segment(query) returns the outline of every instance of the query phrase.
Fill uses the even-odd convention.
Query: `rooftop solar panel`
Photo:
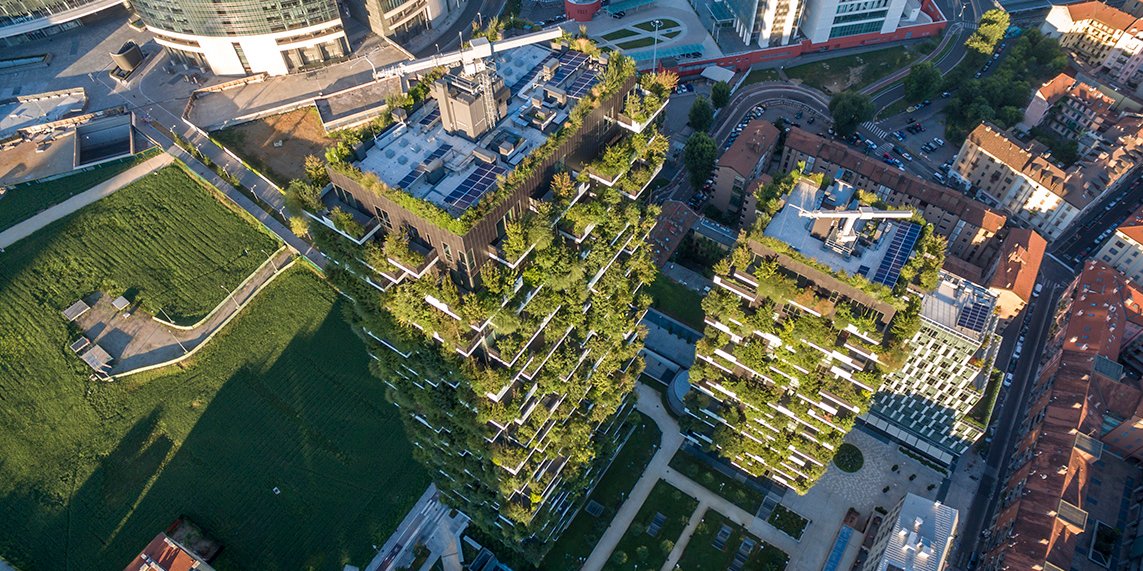
[[[595,71],[587,70],[571,84],[567,91],[568,96],[576,99],[583,97],[598,81],[598,77]]]
[[[965,327],[979,333],[983,331],[988,319],[990,312],[990,306],[983,303],[975,302],[968,305],[963,309],[958,317],[957,324],[959,326]]]
[[[880,283],[890,288],[895,286],[900,276],[900,270],[908,259],[919,237],[921,228],[918,224],[910,222],[898,224],[886,254],[871,280],[874,283]]]
[[[523,90],[542,68],[544,63],[549,57],[545,56],[525,74],[510,87],[510,90],[513,95]]]
[[[480,164],[457,188],[446,197],[445,202],[463,211],[476,202],[490,189],[496,184],[497,176],[507,171],[504,167],[494,164]]]
[[[577,70],[587,62],[587,55],[581,52],[573,51],[569,51],[560,55],[559,60],[560,64],[549,83],[551,85],[559,85]]]
[[[423,172],[420,166],[417,167],[403,177],[398,183],[397,187],[404,189],[408,189]]]
[[[434,107],[431,111],[418,122],[419,125],[427,127],[432,125],[434,122],[440,118],[440,111],[439,107]]]

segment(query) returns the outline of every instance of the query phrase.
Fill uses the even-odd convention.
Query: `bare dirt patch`
[[[283,186],[293,179],[304,177],[304,157],[308,155],[323,157],[324,151],[334,140],[325,133],[315,109],[305,108],[244,123],[213,132],[212,136],[245,161],[277,184]]]

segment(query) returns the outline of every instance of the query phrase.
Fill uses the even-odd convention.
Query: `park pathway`
[[[673,570],[680,559],[688,544],[691,537],[703,519],[708,508],[706,502],[700,502],[680,536],[675,542],[675,544],[666,561],[660,571],[669,571]]]
[[[587,559],[582,569],[586,571],[599,571],[606,564],[616,546],[634,519],[646,499],[668,465],[671,459],[682,444],[683,438],[676,424],[666,411],[659,393],[640,382],[636,385],[637,409],[652,418],[662,431],[661,446],[655,454],[640,478]]]
[[[0,249],[6,248],[46,226],[71,214],[115,192],[152,172],[171,164],[174,159],[170,154],[162,153],[143,162],[111,178],[44,210],[0,233]]]
[[[189,327],[174,326],[142,312],[132,312],[131,317],[124,317],[122,313],[114,310],[105,298],[97,302],[89,313],[76,321],[87,329],[89,324],[98,335],[91,336],[92,342],[103,345],[115,344],[118,340],[121,345],[104,347],[117,356],[110,375],[120,377],[168,365],[191,356],[246,307],[267,284],[291,265],[297,253],[285,247],[269,254],[268,259],[230,293],[203,319]],[[99,327],[95,324],[106,324]]]

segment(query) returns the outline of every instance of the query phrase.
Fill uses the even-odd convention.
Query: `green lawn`
[[[903,45],[854,55],[844,56],[785,69],[785,73],[792,79],[797,79],[809,86],[831,93],[851,89],[859,89],[911,64],[918,56]]]
[[[648,37],[643,37],[637,39],[619,43],[616,44],[618,48],[626,50],[639,48],[652,46],[655,43],[654,38]]]
[[[637,33],[639,33],[627,28],[623,28],[603,35],[601,39],[612,41],[636,35]]]
[[[341,299],[318,276],[300,268],[283,275],[255,299],[236,320],[193,359],[178,366],[110,383],[89,382],[85,366],[66,348],[73,336],[58,311],[81,295],[109,284],[139,288],[157,304],[181,307],[183,315],[199,315],[223,299],[224,292],[261,261],[262,255],[242,256],[244,249],[274,248],[274,242],[217,201],[173,166],[44,229],[0,255],[0,420],[0,555],[23,569],[119,568],[180,514],[188,516],[224,545],[218,569],[336,569],[346,562],[362,565],[422,491],[428,479],[412,458],[396,412],[384,399],[384,385],[369,374],[367,352],[340,317]],[[199,289],[183,288],[185,276],[214,275],[213,283],[192,279]]]
[[[87,170],[49,181],[42,182],[34,181],[16,185],[0,197],[0,232],[46,209],[88,189],[108,179],[157,154],[157,151],[152,150],[138,155],[102,164]]]
[[[660,18],[661,24],[660,30],[665,30],[678,27],[680,26],[679,22],[668,18]],[[635,27],[636,27],[649,32],[654,31],[654,26],[652,25],[652,21],[647,21],[636,24]]]
[[[808,522],[805,518],[793,511],[779,504],[775,508],[769,517],[767,521],[775,527],[784,533],[795,539],[800,539]]]
[[[745,529],[734,523],[718,512],[708,509],[699,525],[690,539],[677,565],[677,569],[703,569],[720,570],[729,568],[744,538],[748,538],[754,541],[756,546],[743,568],[758,571],[781,571],[785,569],[789,559],[788,555],[779,549],[747,533]],[[722,550],[717,549],[713,544],[723,524],[730,526],[732,531]]]
[[[582,560],[589,555],[622,503],[642,474],[658,447],[662,434],[652,420],[641,413],[635,413],[639,421],[631,437],[620,451],[592,493],[591,498],[604,506],[604,511],[598,518],[582,510],[545,557],[541,568],[554,571],[570,571],[580,569]]]
[[[647,287],[647,293],[652,297],[652,306],[656,309],[699,331],[704,329],[704,314],[701,306],[702,298],[698,293],[660,273],[655,281]]]
[[[671,460],[670,467],[730,501],[750,514],[756,514],[764,499],[765,495],[741,482],[728,477],[720,472],[711,468],[688,452],[680,449]]]
[[[743,85],[747,85],[760,82],[769,81],[778,81],[780,78],[778,71],[773,69],[760,69],[750,71],[743,83]]]
[[[666,560],[670,552],[698,505],[698,501],[663,481],[659,481],[654,487],[605,566],[605,570],[628,570],[659,569]],[[657,513],[661,513],[667,518],[657,535],[653,537],[646,532]]]
[[[27,295],[37,306],[21,312],[24,320],[35,310],[58,318],[58,312],[80,297],[99,290],[118,296],[127,291],[149,311],[156,312],[161,306],[176,322],[194,322],[205,315],[277,248],[277,239],[259,230],[217,199],[179,166],[168,166],[65,219],[55,222],[10,248],[0,264],[0,288],[5,295]],[[41,324],[43,328],[64,329],[62,323]],[[15,311],[13,304],[3,303],[0,311]],[[37,346],[32,354],[39,354],[46,348]]]

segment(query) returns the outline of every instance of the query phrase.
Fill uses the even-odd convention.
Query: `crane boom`
[[[452,52],[422,58],[407,62],[401,62],[380,69],[374,74],[375,79],[398,77],[437,67],[453,67],[458,64],[464,64],[467,68],[497,53],[524,46],[558,39],[564,34],[561,28],[554,28],[495,42],[489,42],[483,38],[477,38],[471,41],[471,47]]]

